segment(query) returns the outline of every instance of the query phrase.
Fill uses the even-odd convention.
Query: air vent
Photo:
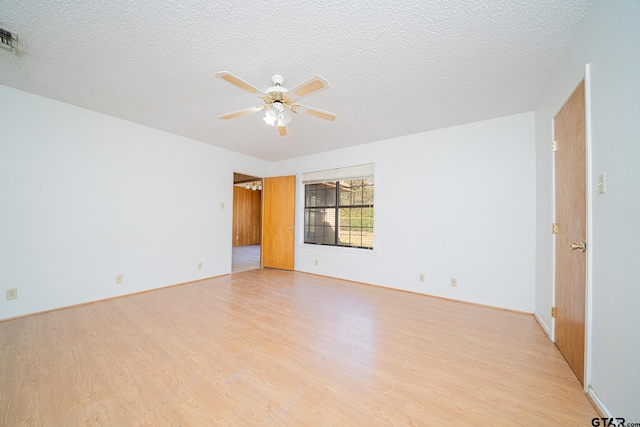
[[[5,29],[0,28],[0,47],[11,51],[17,47],[18,38],[17,34],[12,32]]]

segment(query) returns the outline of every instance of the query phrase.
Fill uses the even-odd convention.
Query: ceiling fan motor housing
[[[266,90],[266,95],[263,97],[261,97],[267,105],[271,105],[276,102],[279,102],[283,104],[288,107],[290,107],[293,101],[288,98],[286,89],[279,86],[274,86]]]
[[[283,85],[285,80],[283,76],[281,75],[276,74],[271,77],[272,83],[276,86],[281,86]]]

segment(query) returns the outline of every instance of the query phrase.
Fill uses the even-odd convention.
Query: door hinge
[[[551,307],[551,316],[552,318],[556,318],[557,316],[557,308],[555,307]]]
[[[552,227],[551,228],[552,234],[558,234],[558,224],[556,223],[552,223]]]
[[[551,150],[553,151],[557,151],[558,149],[558,142],[557,140],[553,140],[551,143]]]

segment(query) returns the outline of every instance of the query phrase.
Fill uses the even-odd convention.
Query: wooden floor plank
[[[432,425],[439,423],[482,425],[588,425],[596,415],[576,378],[555,346],[549,341],[532,316],[300,273],[262,269],[32,316],[0,322],[0,425],[264,425]]]

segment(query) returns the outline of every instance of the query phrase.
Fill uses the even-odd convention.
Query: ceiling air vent
[[[18,34],[12,32],[5,29],[0,28],[0,47],[11,51],[17,47],[18,38]]]

